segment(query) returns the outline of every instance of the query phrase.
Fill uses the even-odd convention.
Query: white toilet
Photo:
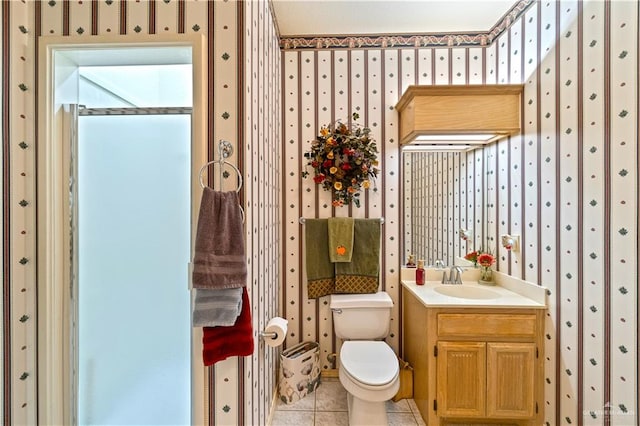
[[[397,357],[391,347],[383,339],[388,335],[391,312],[393,303],[389,295],[385,291],[372,294],[352,294],[330,295],[330,307],[333,313],[334,330],[338,338],[345,340],[341,348],[339,356],[339,380],[348,393],[349,425],[388,425],[385,402],[393,397],[399,389],[399,369]]]

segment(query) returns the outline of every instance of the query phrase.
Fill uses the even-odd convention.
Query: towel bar
[[[299,223],[302,224],[304,224],[306,222],[306,218],[302,217],[299,218]],[[384,217],[380,217],[379,220],[381,224],[384,224],[385,220]],[[357,217],[356,219],[358,219]]]

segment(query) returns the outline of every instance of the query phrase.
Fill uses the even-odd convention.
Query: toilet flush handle
[[[342,313],[342,309],[340,308],[331,308],[331,311],[335,313],[341,314]]]

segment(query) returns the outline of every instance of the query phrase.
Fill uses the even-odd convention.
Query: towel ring
[[[206,186],[203,179],[203,174],[209,165],[218,164],[222,167],[225,165],[231,166],[236,173],[238,178],[238,186],[235,192],[238,193],[242,187],[243,181],[242,177],[237,167],[230,163],[224,160],[215,160],[209,162],[202,166],[199,172],[199,181],[202,188],[205,188]],[[240,206],[240,210],[242,222],[245,223],[245,214],[244,210],[242,206]]]
[[[239,170],[236,166],[229,162],[225,160],[214,160],[207,163],[202,166],[199,172],[199,181],[202,188],[206,186],[203,179],[203,175],[208,166],[214,164],[219,164],[221,168],[225,165],[229,166],[235,171],[238,178],[238,184],[236,192],[239,192],[243,184],[243,180]]]

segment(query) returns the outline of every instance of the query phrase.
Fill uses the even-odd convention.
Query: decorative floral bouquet
[[[488,252],[479,249],[468,253],[464,256],[465,259],[471,262],[476,266],[480,266],[481,274],[480,281],[488,282],[492,282],[492,266],[496,260],[495,256]]]
[[[377,148],[375,142],[370,136],[370,129],[366,127],[358,127],[354,130],[339,121],[332,126],[324,126],[320,129],[320,133],[312,143],[310,151],[304,154],[314,171],[313,179],[316,184],[321,185],[328,191],[333,191],[332,200],[332,205],[339,207],[353,202],[357,207],[361,206],[359,197],[361,189],[368,189],[378,173]],[[360,116],[353,112],[353,121],[357,120]],[[301,175],[305,178],[310,174],[305,170]]]
[[[491,267],[495,262],[495,258],[490,252],[485,252],[481,249],[479,250],[473,251],[466,254],[464,258],[474,264],[474,266]]]

